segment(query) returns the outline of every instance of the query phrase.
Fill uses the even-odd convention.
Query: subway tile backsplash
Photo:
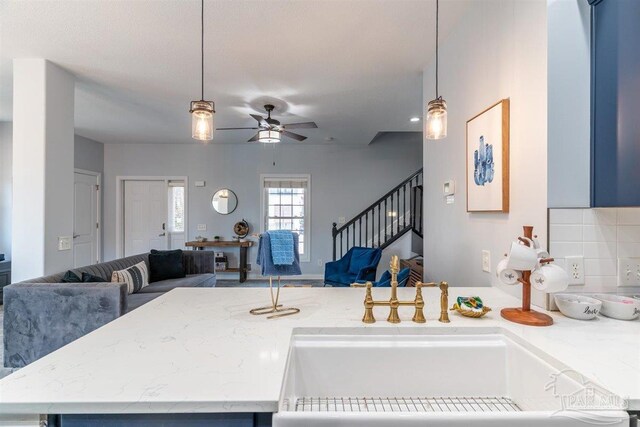
[[[562,267],[566,265],[565,256],[583,256],[585,267],[585,285],[571,286],[569,291],[602,292],[618,292],[617,259],[622,258],[640,257],[640,208],[599,208],[595,209],[549,209],[549,249],[551,254]]]

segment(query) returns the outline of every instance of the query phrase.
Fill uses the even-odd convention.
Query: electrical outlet
[[[490,251],[486,250],[482,250],[482,271],[490,273],[491,271],[491,258]]]
[[[198,224],[197,227],[197,231],[206,231],[207,229],[207,225],[205,224]]]
[[[324,264],[323,265],[323,260],[320,258],[318,258],[317,261],[317,265],[319,266],[323,266]]]
[[[564,259],[566,260],[566,264],[565,268],[569,276],[569,285],[585,285],[584,260],[584,256],[568,256]]]
[[[618,258],[618,286],[640,286],[640,258]]]

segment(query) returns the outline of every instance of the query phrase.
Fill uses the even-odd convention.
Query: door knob
[[[80,236],[78,234],[74,234],[73,237],[73,239],[75,239]]]
[[[157,236],[162,237],[166,235],[166,233],[164,232],[160,234]]]

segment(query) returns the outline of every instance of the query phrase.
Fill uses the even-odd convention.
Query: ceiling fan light
[[[446,102],[440,97],[429,102],[427,107],[426,122],[426,128],[425,130],[426,138],[430,140],[436,140],[445,138],[447,135],[447,109]]]
[[[215,104],[211,101],[199,100],[201,101],[192,101],[190,110],[189,110],[192,115],[192,138],[201,141],[208,141],[213,139],[214,124]]]
[[[259,134],[258,141],[264,143],[276,143],[280,142],[280,132],[272,130],[262,130],[257,134]]]

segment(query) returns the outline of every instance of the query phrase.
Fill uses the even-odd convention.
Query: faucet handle
[[[373,312],[374,302],[372,296],[372,283],[368,280],[365,285],[366,285],[366,291],[364,303],[365,308],[365,312],[362,321],[364,323],[375,323],[375,318]]]
[[[422,282],[416,282],[415,286],[416,288],[416,296],[414,302],[415,309],[415,313],[412,320],[417,323],[425,323],[426,319],[424,315],[424,300],[422,294]]]

